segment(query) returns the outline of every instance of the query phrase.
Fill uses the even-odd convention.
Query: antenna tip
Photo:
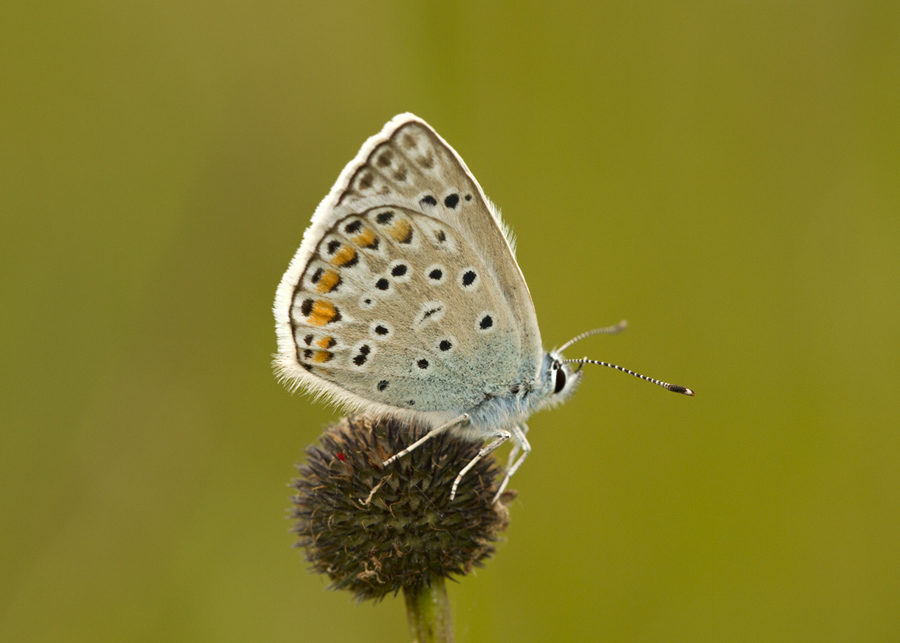
[[[677,385],[669,385],[671,386],[666,388],[671,391],[689,396],[695,396],[694,392],[689,388]]]

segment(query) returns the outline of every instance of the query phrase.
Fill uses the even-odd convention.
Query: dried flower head
[[[430,583],[432,578],[466,574],[494,552],[493,543],[508,525],[508,506],[516,492],[505,492],[498,503],[492,503],[500,470],[492,456],[481,460],[465,477],[453,502],[449,500],[452,482],[462,467],[475,456],[480,446],[445,434],[384,468],[382,462],[425,433],[428,428],[390,419],[373,420],[351,415],[329,427],[320,439],[320,445],[307,447],[308,462],[299,466],[300,477],[294,481],[294,531],[315,571],[329,575],[332,588],[351,590],[358,599],[378,599],[402,589],[414,593]]]

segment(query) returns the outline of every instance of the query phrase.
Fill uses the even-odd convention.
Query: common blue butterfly
[[[357,411],[421,421],[433,428],[427,435],[385,461],[386,466],[445,430],[465,440],[488,442],[453,482],[451,497],[473,464],[511,438],[515,442],[497,498],[530,451],[525,421],[534,411],[566,401],[581,380],[581,366],[589,362],[616,368],[679,393],[694,395],[690,389],[662,382],[601,361],[563,359],[562,350],[590,334],[619,332],[625,324],[589,331],[554,350],[544,352],[531,295],[517,263],[510,232],[459,155],[424,121],[411,114],[400,114],[365,143],[316,210],[301,243],[278,288],[274,306],[278,344],[275,366],[281,379]]]

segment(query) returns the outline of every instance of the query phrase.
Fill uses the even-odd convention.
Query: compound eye
[[[560,393],[565,387],[567,379],[566,373],[563,367],[558,367],[556,371],[555,379],[555,383],[554,394]]]

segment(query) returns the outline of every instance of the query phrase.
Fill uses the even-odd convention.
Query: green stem
[[[404,594],[410,631],[413,639],[413,643],[453,643],[452,621],[449,602],[443,577],[432,577],[430,586],[423,587],[417,594],[404,590]]]

